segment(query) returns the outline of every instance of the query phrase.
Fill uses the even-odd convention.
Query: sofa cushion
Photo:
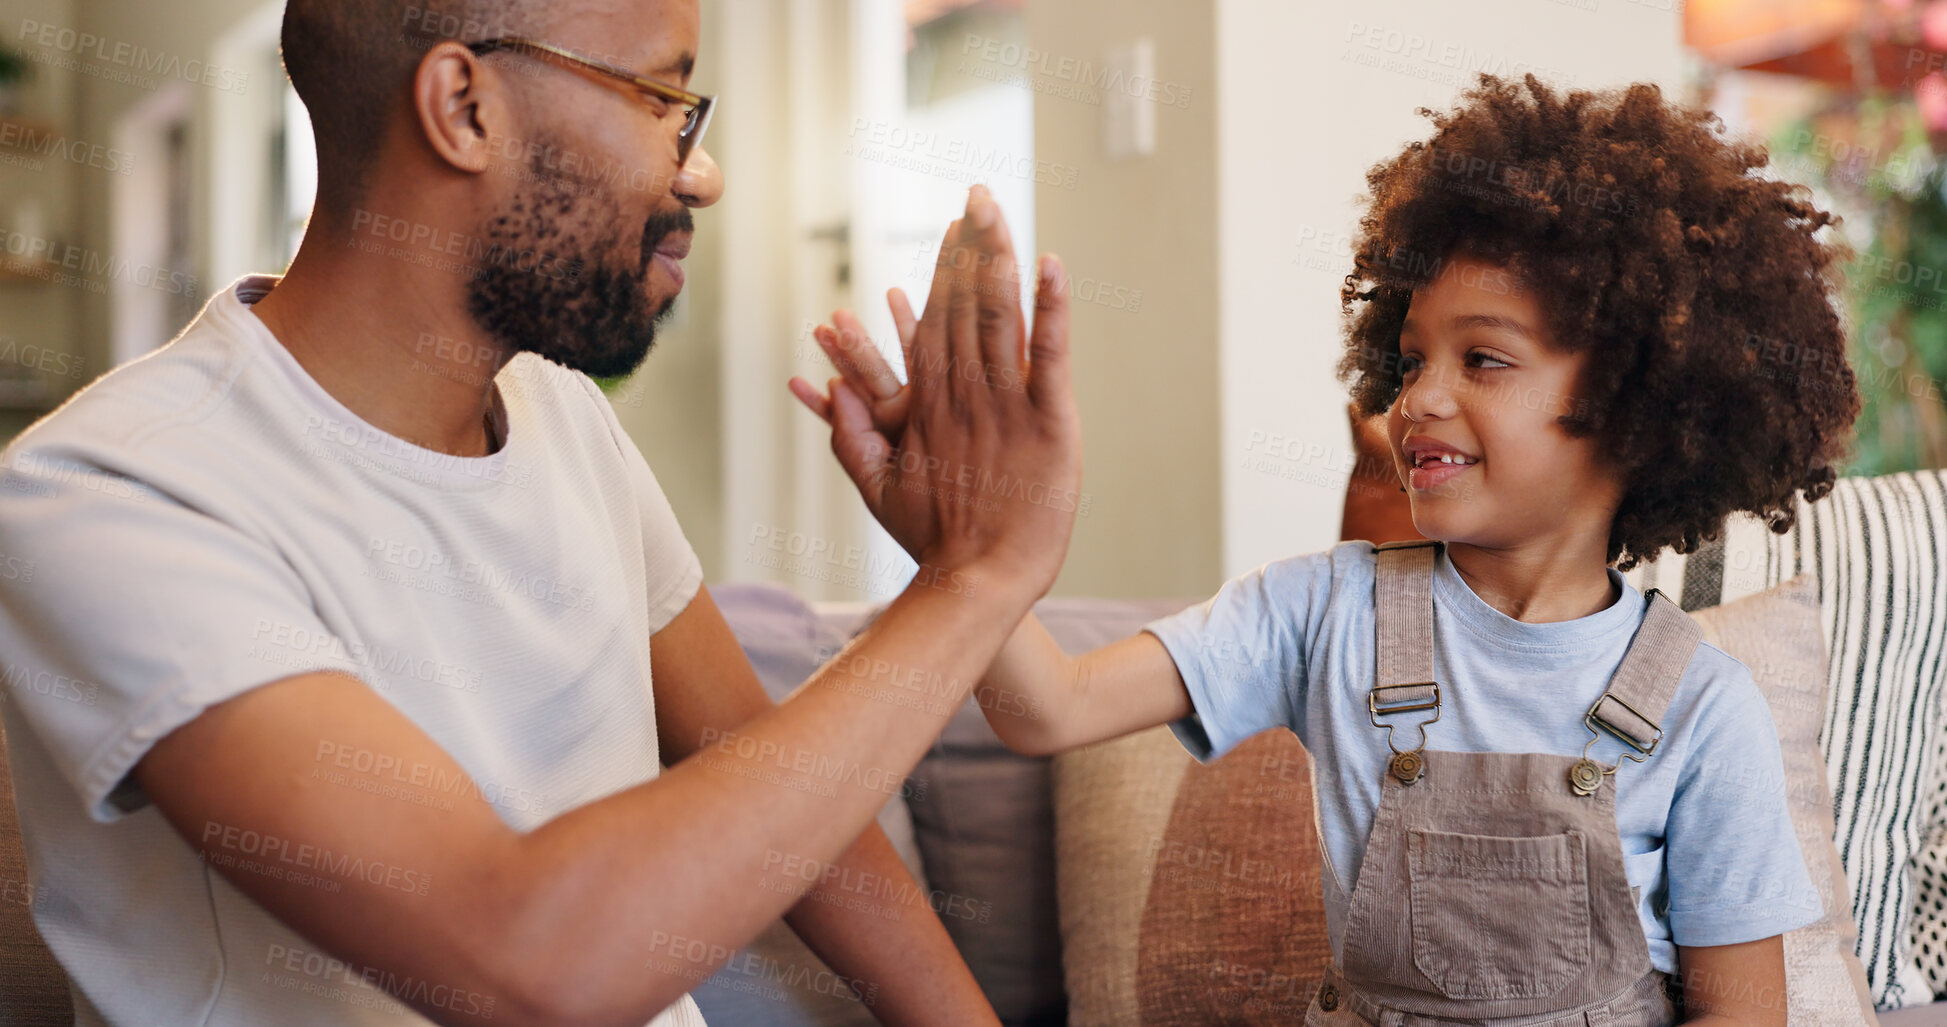
[[[1054,821],[1048,760],[1022,757],[1009,752],[941,749],[923,759],[914,775],[926,782],[926,790],[909,798],[918,844],[943,924],[999,1017],[1011,1027],[1062,1023],[1067,1005],[1062,979],[1054,868]]]
[[[1874,1023],[1872,995],[1856,952],[1857,937],[1843,866],[1833,842],[1833,804],[1816,738],[1825,719],[1827,695],[1826,654],[1818,628],[1820,616],[1816,578],[1804,573],[1779,586],[1753,596],[1694,612],[1708,640],[1744,664],[1768,702],[1780,744],[1792,822],[1824,915],[1819,922],[1785,934],[1784,943],[1790,1024],[1811,1027],[1860,1027]]]
[[[1072,1025],[1286,1024],[1300,1021],[1330,959],[1320,879],[1322,864],[1313,817],[1310,760],[1292,733],[1278,730],[1260,733],[1214,764],[1199,767],[1165,726],[1059,756],[1056,760],[1057,843],[1064,953]]]
[[[871,1027],[879,1022],[872,1014],[873,985],[836,976],[782,921],[777,921],[691,993],[708,1023],[754,1027]],[[780,700],[810,676],[841,639],[797,594],[785,588],[768,585],[713,585],[712,595],[772,700]],[[909,811],[903,799],[894,796],[881,811],[878,822],[923,889],[926,885]],[[920,780],[913,779],[912,790],[919,791]]]
[[[997,1015],[1009,1027],[1037,1027],[1064,1023],[1067,1003],[1060,971],[1060,940],[1056,922],[1053,823],[1048,760],[1020,756],[1002,745],[971,698],[950,720],[936,746],[917,764],[908,796],[916,843],[942,922]],[[817,607],[824,635],[821,663],[870,623],[883,607],[852,603],[821,603]]]
[[[1063,1024],[1068,1008],[1057,916],[1054,819],[1049,760],[1016,755],[999,740],[972,698],[948,722],[935,749],[921,761],[913,776],[926,787],[909,798],[919,846],[943,922],[998,1015],[1010,1027]],[[1183,608],[1185,600],[1056,599],[1039,601],[1034,612],[1058,644],[1070,654],[1082,653],[1137,633],[1145,623]],[[825,657],[868,624],[878,611],[853,604],[821,604],[818,608],[828,634],[837,638]]]
[[[1915,874],[1916,902],[1912,938],[1920,969],[1938,996],[1947,997],[1947,825],[1936,828],[1916,857]]]
[[[5,742],[5,725],[9,712],[5,693],[0,690],[0,1024],[34,1027],[73,1024],[74,1018],[67,978],[34,925],[35,892],[30,882],[20,832],[11,773]]]
[[[1731,517],[1723,536],[1688,555],[1667,552],[1626,575],[1639,588],[1657,587],[1692,611],[1763,591],[1801,573],[1813,573],[1819,582],[1821,634],[1829,650],[1830,700],[1819,740],[1835,802],[1835,843],[1845,866],[1861,960],[1879,1010],[1933,1002],[1936,988],[1923,972],[1913,944],[1916,919],[1915,868],[1941,830],[1941,764],[1947,732],[1947,658],[1947,471],[1839,479],[1832,494],[1817,503],[1798,502],[1798,525],[1785,535],[1773,534],[1754,516]]]

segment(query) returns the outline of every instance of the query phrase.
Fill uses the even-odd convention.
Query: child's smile
[[[1408,488],[1417,491],[1430,491],[1459,477],[1479,462],[1479,457],[1463,453],[1443,443],[1424,436],[1410,436],[1404,441],[1403,449],[1410,462]]]

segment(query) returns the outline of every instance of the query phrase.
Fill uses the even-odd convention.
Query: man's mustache
[[[647,274],[657,248],[665,237],[676,232],[694,233],[694,222],[690,209],[684,208],[674,213],[652,215],[644,223],[641,247],[641,274]]]

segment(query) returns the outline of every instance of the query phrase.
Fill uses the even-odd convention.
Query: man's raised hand
[[[903,387],[849,315],[838,316],[838,330],[817,333],[840,371],[827,398],[801,379],[792,382],[793,393],[832,425],[832,449],[876,517],[910,553],[931,569],[975,567],[1022,578],[1040,593],[1053,583],[1080,505],[1080,432],[1069,373],[1067,287],[1060,261],[1046,256],[1040,262],[1031,332],[1020,311],[1021,283],[1006,222],[985,187],[973,188],[965,216],[946,232],[924,314],[916,323],[898,293],[892,299],[909,373]]]

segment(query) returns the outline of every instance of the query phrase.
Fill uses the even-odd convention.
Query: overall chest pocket
[[[1495,837],[1421,830],[1408,831],[1410,910],[1414,963],[1439,991],[1450,998],[1539,998],[1558,992],[1576,975],[1587,972],[1591,957],[1591,919],[1584,836],[1580,832],[1534,837]]]

